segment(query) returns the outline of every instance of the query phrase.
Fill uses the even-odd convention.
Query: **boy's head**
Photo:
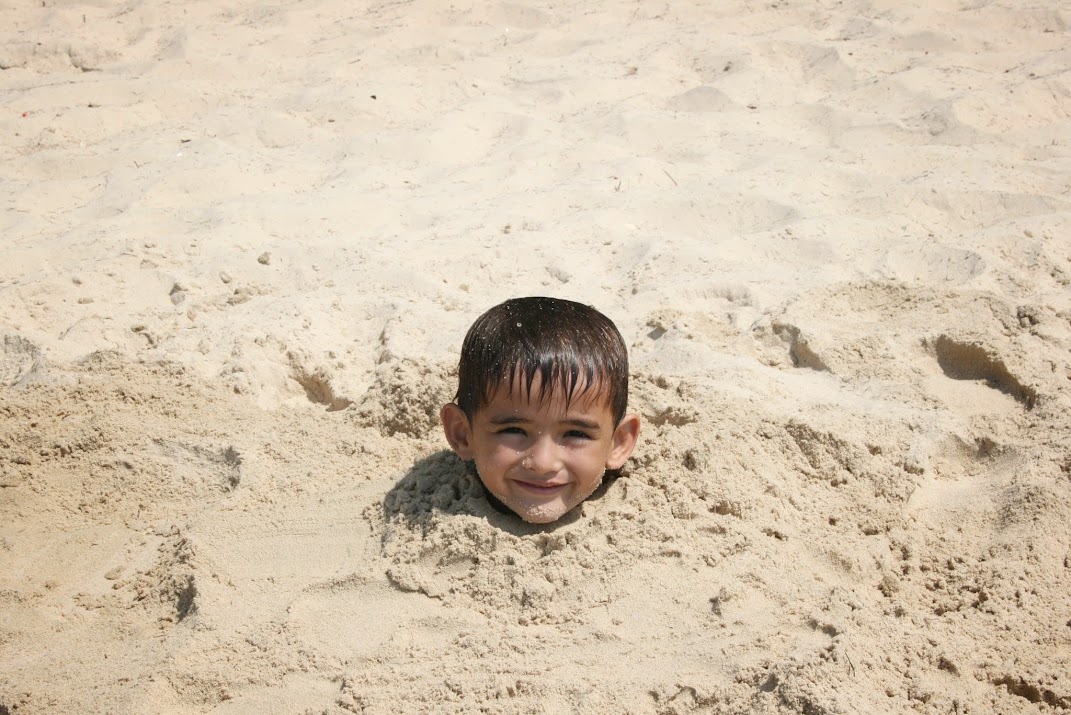
[[[456,402],[443,407],[441,414],[447,439],[461,458],[474,460],[482,482],[495,497],[528,522],[543,523],[554,521],[588,497],[600,485],[604,470],[621,468],[634,447],[639,429],[639,417],[626,414],[628,382],[628,358],[624,341],[612,322],[592,307],[571,301],[541,297],[511,299],[487,311],[470,327],[462,346]]]

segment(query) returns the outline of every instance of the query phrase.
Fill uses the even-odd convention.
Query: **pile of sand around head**
[[[230,703],[250,709],[276,700],[334,710],[461,712],[494,700],[498,712],[557,710],[692,712],[983,712],[1069,709],[1071,451],[1068,447],[1068,317],[1007,305],[986,294],[945,294],[891,284],[858,284],[818,290],[788,305],[748,335],[755,360],[712,354],[703,372],[633,375],[631,401],[645,421],[641,444],[622,474],[558,524],[537,528],[491,509],[469,467],[443,449],[434,414],[453,389],[444,365],[388,359],[365,395],[323,398],[332,375],[294,371],[310,400],[303,406],[261,411],[245,396],[170,364],[137,364],[103,353],[74,366],[49,365],[25,341],[6,340],[0,421],[4,623],[0,706],[33,713],[49,702],[65,710],[194,710]],[[690,349],[705,341],[698,315],[665,314],[650,338]]]

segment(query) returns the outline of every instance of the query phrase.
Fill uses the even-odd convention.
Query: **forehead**
[[[597,412],[611,409],[609,393],[606,389],[604,380],[597,380],[589,386],[582,376],[575,385],[571,396],[567,395],[564,386],[556,381],[547,390],[543,389],[541,377],[537,372],[529,388],[522,376],[516,375],[511,386],[508,376],[503,378],[494,389],[486,406],[490,409],[500,409],[535,408],[541,410],[580,412]]]

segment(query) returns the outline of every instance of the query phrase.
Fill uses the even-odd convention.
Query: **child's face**
[[[491,493],[524,520],[533,523],[552,523],[590,496],[600,484],[605,470],[621,468],[634,447],[639,428],[639,417],[627,414],[616,427],[604,393],[593,389],[567,404],[562,390],[555,390],[544,401],[539,398],[540,383],[538,376],[531,389],[532,400],[522,389],[510,392],[507,386],[501,386],[490,402],[476,413],[471,421],[453,404],[445,406],[441,413],[448,442],[463,459],[474,460],[480,478]]]

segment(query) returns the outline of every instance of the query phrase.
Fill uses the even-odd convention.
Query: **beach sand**
[[[1071,711],[1071,11],[1066,1],[605,3],[341,2],[44,0],[0,3],[0,336],[0,713],[799,713],[1054,713]],[[622,474],[558,524],[535,528],[491,510],[465,465],[445,449],[436,412],[452,396],[459,343],[474,317],[509,296],[543,294],[592,303],[618,323],[632,354],[631,408],[644,418],[640,444]]]

